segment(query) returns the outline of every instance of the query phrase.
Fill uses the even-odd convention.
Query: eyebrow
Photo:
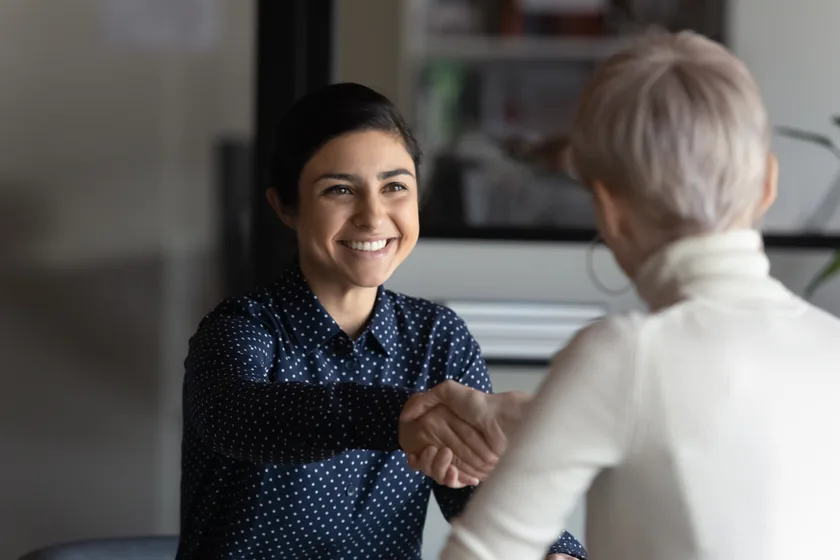
[[[363,182],[361,178],[357,175],[345,173],[327,173],[319,176],[316,180],[316,182],[327,179],[339,180],[358,183]],[[414,177],[413,173],[404,168],[398,168],[392,170],[384,171],[377,174],[377,178],[380,180],[384,180],[398,176],[403,175]]]
[[[415,177],[410,171],[404,168],[399,168],[394,170],[386,171],[382,172],[377,175],[378,179],[383,180],[391,178],[402,175],[406,175],[411,177]]]

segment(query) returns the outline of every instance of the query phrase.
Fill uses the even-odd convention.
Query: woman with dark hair
[[[274,285],[222,303],[202,321],[190,344],[184,383],[184,437],[182,450],[181,537],[178,558],[312,558],[419,559],[426,511],[432,490],[447,520],[460,513],[473,488],[492,469],[525,399],[516,394],[489,395],[491,383],[477,344],[458,315],[439,305],[387,291],[381,286],[413,249],[418,237],[418,170],[421,150],[392,103],[378,93],[357,84],[337,84],[300,99],[279,125],[271,168],[272,182],[266,196],[280,219],[297,233],[298,260]],[[583,559],[583,548],[565,533],[550,550],[551,556],[568,553]],[[429,477],[408,467],[406,452],[412,459]],[[426,413],[399,416],[405,408]]]

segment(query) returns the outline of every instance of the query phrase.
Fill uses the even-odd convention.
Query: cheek
[[[394,214],[394,221],[403,236],[407,238],[416,240],[419,235],[419,214],[416,202],[409,202],[399,207]]]
[[[332,205],[320,204],[316,202],[301,206],[298,230],[299,234],[306,233],[311,243],[322,243],[326,240],[331,240],[338,232],[346,221],[344,209],[340,206]]]

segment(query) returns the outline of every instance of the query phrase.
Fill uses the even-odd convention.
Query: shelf
[[[628,38],[568,38],[546,37],[436,37],[432,36],[427,38],[427,45],[417,53],[420,58],[425,58],[464,61],[543,60],[598,61],[607,58],[628,44]]]

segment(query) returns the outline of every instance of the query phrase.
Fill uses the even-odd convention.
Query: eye
[[[391,192],[403,191],[407,190],[407,186],[401,183],[389,183],[385,188],[386,191]]]
[[[344,185],[335,185],[330,187],[329,187],[323,191],[323,195],[343,195],[352,194],[351,190],[348,186]]]

